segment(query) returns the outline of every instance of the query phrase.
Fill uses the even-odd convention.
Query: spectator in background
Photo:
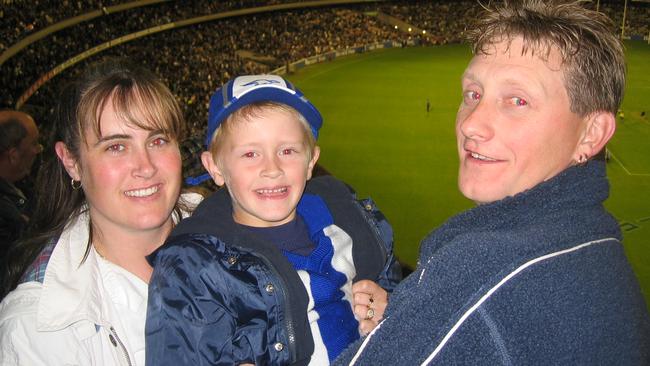
[[[29,219],[26,209],[29,197],[16,187],[15,183],[27,176],[30,172],[36,156],[43,150],[39,142],[39,131],[32,117],[26,113],[15,111],[6,110],[0,112],[0,261],[3,260],[8,246],[20,236]]]
[[[606,15],[583,8],[579,2],[566,3],[549,0],[525,0],[490,4],[471,32],[474,56],[462,77],[463,98],[456,117],[457,146],[460,159],[459,186],[461,193],[479,206],[454,216],[423,240],[417,269],[393,291],[384,319],[372,333],[336,361],[340,365],[476,365],[647,365],[650,360],[650,327],[647,308],[621,242],[622,238],[618,222],[602,207],[609,191],[604,162],[594,159],[615,132],[615,116],[625,90],[625,64],[623,48]]]

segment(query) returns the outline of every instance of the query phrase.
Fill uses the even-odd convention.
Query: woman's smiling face
[[[80,180],[87,200],[93,225],[101,230],[103,236],[108,236],[115,230],[142,231],[165,229],[171,222],[171,213],[179,197],[181,184],[181,157],[177,141],[171,138],[161,131],[151,131],[130,125],[116,114],[110,97],[106,102],[100,116],[100,136],[96,135],[91,127],[86,129],[85,143],[80,144],[79,160],[75,166],[73,179]]]

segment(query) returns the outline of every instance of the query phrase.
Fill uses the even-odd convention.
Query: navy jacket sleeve
[[[216,243],[205,243],[205,236],[201,236],[200,240],[191,235],[184,235],[168,243],[148,259],[155,265],[149,288],[148,309],[145,329],[146,337],[146,365],[234,365],[245,362],[256,362],[254,354],[262,354],[259,330],[266,328],[265,320],[254,308],[265,308],[257,304],[237,300],[248,297],[244,294],[234,294],[229,289],[229,280],[222,275],[227,271],[213,267],[224,265],[224,261],[215,258],[215,253],[206,247]],[[256,314],[247,318],[245,314]],[[252,332],[258,333],[251,337]]]
[[[358,201],[363,211],[369,225],[376,235],[382,247],[381,249],[385,251],[385,263],[384,267],[375,280],[380,286],[390,293],[402,279],[402,269],[394,254],[393,248],[394,242],[393,230],[391,225],[372,199],[366,198]]]
[[[401,268],[393,253],[393,229],[385,217],[370,198],[358,199],[356,193],[353,188],[331,176],[320,176],[310,180],[305,191],[314,194],[324,199],[334,218],[335,223],[350,235],[354,239],[353,256],[357,272],[354,282],[364,279],[373,280],[389,292],[395,287],[402,277]]]

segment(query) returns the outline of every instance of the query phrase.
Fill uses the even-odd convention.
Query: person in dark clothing
[[[192,216],[179,224],[164,245],[148,257],[154,269],[150,284],[146,332],[146,365],[202,364],[207,365],[327,365],[351,343],[374,328],[383,315],[388,294],[401,278],[399,268],[392,251],[392,229],[371,200],[359,200],[347,185],[330,176],[312,177],[312,172],[320,153],[316,141],[322,122],[321,114],[293,85],[277,75],[247,75],[235,78],[215,92],[211,98],[206,143],[210,150],[202,153],[202,162],[215,183],[225,187],[202,202]]]
[[[394,290],[382,322],[363,340],[348,348],[336,361],[335,365],[593,365],[646,365],[650,363],[650,324],[646,304],[621,242],[622,236],[617,222],[602,206],[609,192],[604,162],[595,158],[614,133],[617,113],[625,86],[625,64],[622,43],[611,31],[611,21],[602,14],[584,9],[579,2],[524,0],[490,4],[470,33],[474,55],[462,78],[463,98],[456,117],[457,146],[460,159],[458,185],[462,194],[479,205],[451,218],[422,241],[417,269]]]
[[[37,155],[43,150],[39,142],[39,131],[33,118],[25,112],[6,110],[0,112],[0,264],[4,263],[4,257],[9,245],[19,238],[29,219],[26,209],[28,202],[28,198],[15,184],[29,174],[32,166]]]

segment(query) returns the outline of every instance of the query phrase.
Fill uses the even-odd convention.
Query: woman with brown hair
[[[147,302],[147,285],[152,269],[144,257],[162,244],[175,223],[187,209],[179,200],[181,184],[181,158],[178,141],[182,138],[184,123],[181,111],[169,89],[149,72],[124,61],[109,60],[94,67],[80,80],[65,89],[58,106],[54,129],[54,153],[52,159],[41,170],[36,214],[26,240],[19,243],[12,251],[4,291],[8,293],[0,306],[0,364],[61,365],[144,365],[144,326]]]

